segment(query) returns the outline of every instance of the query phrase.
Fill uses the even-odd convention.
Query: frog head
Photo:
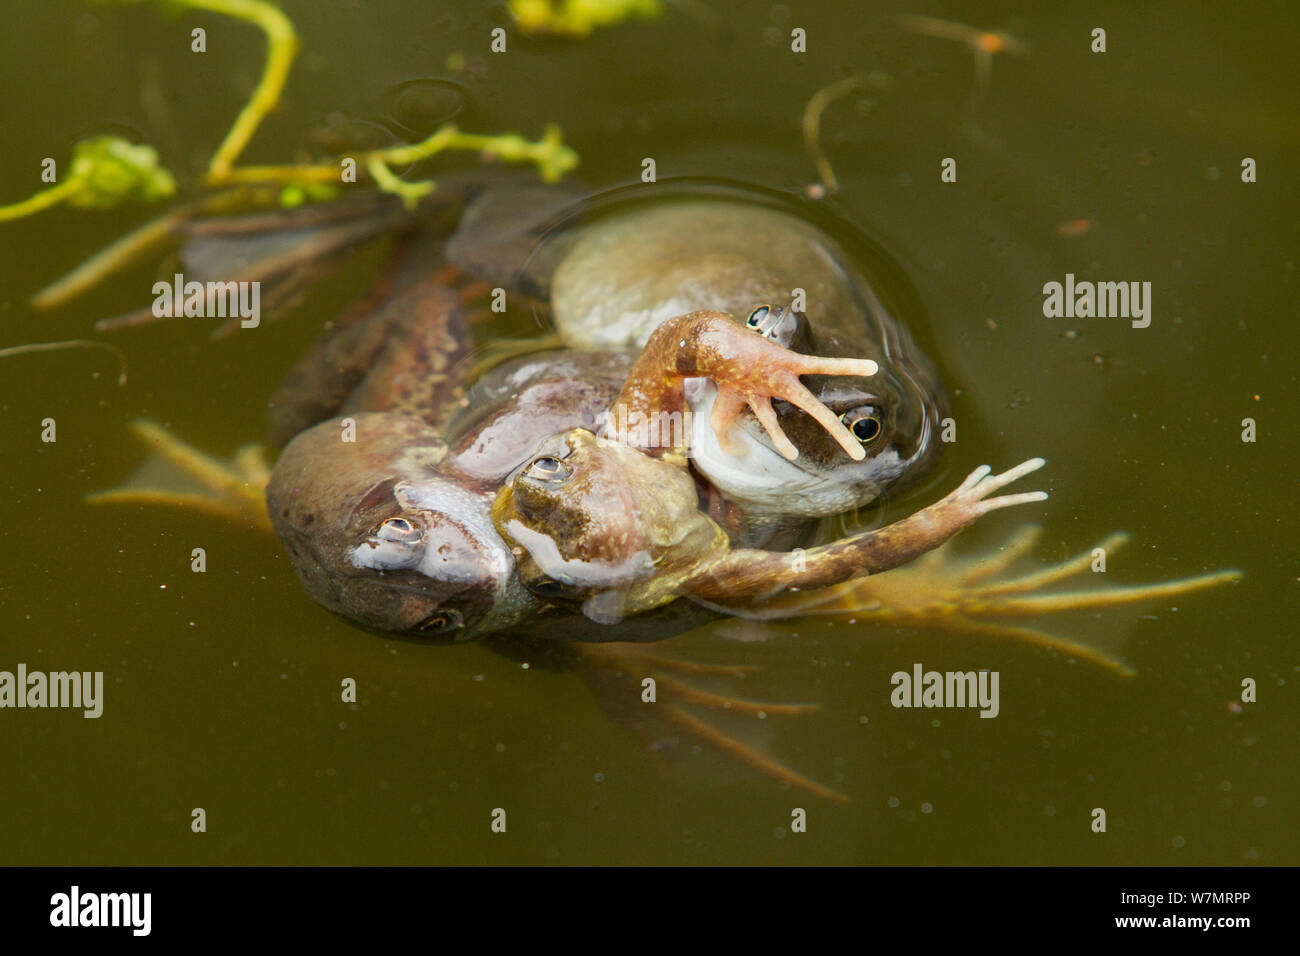
[[[717,391],[712,382],[702,379],[688,381],[686,394],[692,410],[690,452],[695,468],[729,499],[753,514],[795,514],[811,517],[832,515],[872,502],[907,475],[921,471],[920,465],[938,450],[934,406],[916,413],[883,377],[871,380],[809,376],[804,381],[812,393],[836,414],[866,452],[862,460],[854,460],[828,432],[803,411],[779,399],[772,403],[782,430],[798,450],[798,457],[790,461],[777,450],[768,434],[752,414],[741,415],[730,429],[728,449],[723,449],[710,423]]]
[[[677,586],[703,562],[727,548],[726,534],[700,510],[696,486],[688,470],[579,428],[548,438],[500,490],[491,512],[499,533],[519,551],[519,579],[533,594],[549,602],[580,605],[587,618],[609,624],[671,601],[678,593]]]
[[[367,413],[321,423],[297,435],[280,456],[268,487],[267,502],[273,526],[307,594],[328,609],[373,630],[447,642],[467,640],[527,612],[533,602],[516,581],[512,554],[490,522],[491,496],[437,473],[447,448],[435,432],[418,419],[391,413]]]

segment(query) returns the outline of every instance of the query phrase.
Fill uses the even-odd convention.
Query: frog
[[[536,442],[576,427],[590,428],[603,409],[631,406],[644,414],[678,410],[706,385],[713,396],[708,416],[696,415],[690,433],[692,476],[710,499],[721,497],[729,508],[713,509],[732,547],[762,547],[788,562],[780,537],[823,509],[807,506],[808,486],[787,482],[788,511],[774,524],[762,497],[715,486],[698,448],[735,443],[737,398],[704,375],[680,376],[674,391],[627,386],[631,349],[658,366],[632,378],[653,384],[677,361],[701,316],[746,327],[783,350],[782,341],[822,350],[876,354],[899,385],[872,389],[897,401],[871,396],[874,407],[887,410],[896,440],[881,443],[875,459],[889,464],[864,483],[838,477],[869,458],[844,446],[879,434],[851,431],[842,416],[862,406],[866,388],[830,376],[815,394],[800,384],[802,400],[836,411],[826,400],[850,392],[838,422],[810,417],[794,403],[763,418],[762,404],[742,430],[767,457],[750,475],[803,456],[816,436],[835,453],[805,456],[833,467],[811,473],[826,485],[858,488],[842,505],[860,502],[906,474],[905,463],[922,469],[933,457],[932,426],[942,407],[929,364],[903,329],[897,329],[868,281],[843,269],[843,252],[816,241],[808,224],[765,205],[759,215],[732,196],[714,202],[695,196],[660,207],[637,204],[626,219],[613,215],[530,253],[513,226],[491,272],[488,251],[499,206],[550,209],[544,200],[511,203],[492,192],[461,214],[468,226],[433,248],[495,282],[508,275],[546,300],[562,341],[572,344],[557,357],[526,359],[461,397],[443,373],[465,359],[469,338],[462,306],[432,281],[416,286],[440,305],[415,325],[416,344],[397,333],[419,309],[401,302],[367,310],[364,322],[343,321],[295,370],[272,399],[272,433],[296,432],[276,465],[268,501],[273,522],[310,596],[331,609],[373,630],[459,642],[498,632],[524,637],[531,629],[596,642],[663,639],[710,618],[657,602],[634,613],[592,605],[575,621],[567,605],[537,591],[565,583],[557,576],[530,571],[538,587],[522,586],[514,569],[525,548],[502,537],[501,521],[492,521],[492,500],[512,471],[524,466]],[[834,265],[818,278],[814,266],[800,267],[810,289],[835,306],[808,316],[783,306],[757,305],[745,318],[707,308],[673,318],[655,304],[666,297],[674,309],[711,301],[743,314],[748,303],[770,299],[791,283],[780,263],[799,261],[798,249],[808,262]],[[338,414],[402,411],[429,426],[425,444],[413,444],[406,425],[398,422],[394,444],[382,418],[357,418],[359,444],[340,448]],[[456,556],[450,590],[436,574],[417,587],[398,582],[397,560],[430,572],[416,553],[431,543]],[[626,292],[603,286],[601,296],[584,297],[577,277],[617,266],[607,249],[628,245]],[[418,392],[392,362],[422,361],[442,348],[448,354],[413,380],[452,387],[450,392]],[[728,253],[665,239],[663,231],[710,236]],[[704,269],[724,290],[695,298],[706,284],[689,267]],[[743,252],[776,251],[747,272]],[[430,451],[442,426],[456,451]],[[684,251],[684,263],[662,268],[672,247]],[[748,508],[762,519],[756,524],[730,520]],[[438,482],[415,495],[409,490],[436,476]],[[658,330],[677,319],[686,324],[668,334]],[[842,313],[866,302],[853,323]],[[918,552],[898,547],[900,565]],[[666,448],[641,448],[655,458]],[[437,272],[425,262],[415,273]]]
[[[582,428],[552,438],[499,492],[492,508],[493,522],[504,540],[525,553],[518,576],[528,589],[551,600],[579,601],[586,617],[611,625],[684,597],[717,609],[760,607],[781,594],[832,587],[858,576],[886,572],[931,551],[991,510],[1046,500],[1046,492],[1029,492],[989,498],[990,494],[1045,465],[1041,458],[1031,459],[996,477],[986,465],[975,471],[951,494],[895,523],[805,550],[786,552],[731,547],[727,532],[697,508],[696,488],[682,467]]]
[[[688,384],[685,403],[692,413],[691,457],[694,469],[731,504],[750,516],[825,517],[867,505],[927,473],[939,452],[938,424],[946,414],[946,397],[935,366],[918,347],[911,333],[926,321],[906,282],[884,252],[857,235],[852,256],[843,241],[777,202],[686,196],[645,203],[627,213],[595,221],[570,240],[549,284],[555,325],[573,347],[643,346],[665,319],[700,310],[731,314],[770,339],[802,352],[874,360],[882,370],[867,383],[836,375],[819,378],[809,388],[832,410],[865,453],[858,455],[838,431],[778,401],[774,410],[789,441],[760,418],[763,408],[718,407],[718,388],[706,376]],[[714,421],[734,418],[734,427],[719,431]]]
[[[691,376],[691,388],[669,395],[654,385],[659,372],[635,366],[615,405],[645,419],[695,410],[690,397],[708,393],[708,415],[691,419],[691,440],[704,450],[691,460],[696,476],[729,511],[729,533],[749,544],[759,544],[814,517],[870,501],[913,468],[920,469],[933,458],[932,426],[942,406],[933,371],[837,243],[788,211],[768,204],[687,195],[633,208],[559,234],[558,242],[543,247],[514,283],[545,292],[558,335],[573,353],[588,355],[646,348],[674,310],[702,303],[749,313],[742,326],[758,335],[731,335],[726,357],[734,374],[742,358],[758,363],[771,375],[791,345],[838,354],[797,362],[799,374],[820,376],[811,390],[788,368],[779,394],[758,395],[751,381],[743,394],[706,374]],[[393,513],[392,524],[379,523],[363,544],[335,550],[308,547],[305,537],[318,536],[315,511],[282,504],[281,486],[309,488],[313,468],[334,481],[340,471],[314,462],[333,451],[336,426],[326,423],[292,438],[270,487],[272,519],[310,593],[320,602],[369,626],[429,635],[444,627],[466,640],[532,612],[512,588],[478,578],[475,585],[503,598],[506,615],[485,615],[483,602],[448,608],[404,596],[372,605],[334,586],[372,568],[367,559],[390,563],[397,534],[425,536],[436,522],[427,508],[415,515],[409,499],[384,501]],[[355,346],[365,330],[336,334],[271,401],[276,415],[293,423],[285,432],[329,410],[315,406],[318,394],[342,395],[336,386],[321,388],[320,366],[336,373],[343,352],[368,367],[370,350]],[[735,317],[714,307],[673,318],[675,331],[655,342],[656,355],[697,344],[695,334],[735,332]],[[470,205],[463,217],[470,225],[445,245],[464,264],[482,257],[486,241],[465,239],[492,219],[497,198]],[[714,485],[709,462],[721,456],[746,457],[739,470],[765,478],[755,495]],[[496,569],[506,565],[501,542],[476,533],[473,546],[458,532],[459,552]],[[813,318],[783,306],[747,304],[777,296],[799,282],[802,296],[821,303]],[[376,408],[371,389],[348,382],[360,393],[342,402],[342,411]],[[776,460],[801,466],[802,480],[771,481]],[[521,432],[535,441],[547,435],[534,419]],[[885,373],[866,390],[852,376],[876,376],[884,362]],[[508,468],[470,478],[500,482]],[[343,521],[327,523],[357,533],[350,511]],[[581,633],[588,639],[614,640],[607,630]],[[626,281],[609,286],[610,272],[626,271]],[[392,375],[379,371],[380,388],[392,389]],[[373,501],[370,486],[356,490],[358,500]],[[467,507],[468,497],[456,495],[457,507]],[[850,352],[880,356],[849,358]],[[566,390],[581,392],[571,379]]]
[[[817,400],[835,412],[842,426],[828,429],[788,402],[777,400],[774,411],[790,441],[759,422],[755,411],[718,410],[737,421],[721,438],[710,426],[718,393],[709,380],[694,382],[688,393],[695,470],[746,520],[768,525],[755,534],[760,537],[786,518],[824,517],[864,505],[929,469],[938,454],[937,426],[947,407],[935,367],[913,342],[909,329],[923,321],[916,303],[887,304],[866,272],[891,268],[888,258],[873,248],[852,259],[840,243],[769,195],[701,194],[664,183],[655,201],[624,201],[615,214],[555,227],[554,195],[501,188],[471,195],[444,247],[447,258],[476,281],[527,301],[555,328],[551,340],[569,349],[636,351],[665,318],[700,309],[732,313],[758,326],[760,314],[769,318],[764,335],[779,333],[802,353],[874,361],[881,370],[868,385],[847,376],[821,376],[809,385]],[[319,418],[319,396],[338,390],[313,369],[323,357],[309,356],[273,396],[272,443],[282,445]],[[778,301],[794,294],[814,312],[813,321]],[[190,255],[202,262],[220,258],[202,249]],[[580,203],[570,218],[590,215]]]
[[[491,512],[497,530],[523,558],[518,577],[537,595],[580,600],[585,616],[600,623],[614,624],[684,596],[715,606],[759,603],[779,593],[838,585],[852,577],[889,570],[935,548],[990,510],[1046,499],[1040,491],[988,499],[988,495],[1046,464],[1034,458],[993,479],[986,465],[946,498],[897,523],[792,555],[775,551],[733,547],[726,531],[699,509],[696,484],[687,470],[688,434],[667,443],[635,432],[608,437],[581,427],[543,440],[536,454],[499,489]],[[777,450],[790,459],[798,454],[771,408],[769,395],[781,395],[805,411],[851,454],[857,437],[799,382],[800,373],[876,372],[875,362],[801,357],[763,334],[748,334],[725,313],[702,310],[666,320],[654,329],[615,401],[637,417],[680,410],[686,403],[687,382],[709,378],[717,393],[709,428],[726,443],[739,408],[747,404]],[[745,325],[754,328],[755,311]],[[780,327],[780,315],[769,326]]]
[[[574,216],[569,199],[544,187],[482,188],[449,185],[431,219],[455,221],[451,236],[432,228],[403,253],[375,295],[337,322],[289,374],[270,400],[272,441],[287,444],[268,484],[270,520],[312,597],[367,628],[396,633],[476,635],[516,629],[549,608],[512,573],[520,545],[505,546],[491,502],[514,471],[537,466],[536,443],[591,424],[603,411],[629,406],[646,415],[692,409],[689,443],[672,447],[675,456],[689,453],[690,474],[734,548],[794,542],[812,518],[859,505],[927,469],[937,453],[934,428],[945,407],[936,372],[869,272],[888,269],[886,257],[859,271],[842,244],[768,194],[666,189],[656,201],[639,200],[571,228],[554,228]],[[787,374],[784,393],[752,401],[707,375],[679,375],[672,389],[645,387],[681,357],[699,317],[742,325],[773,346],[765,361],[797,347],[873,367],[869,387],[844,375],[822,375],[807,387]],[[481,400],[494,386],[476,387],[463,370],[474,348],[464,294],[449,288],[447,264],[478,286],[498,281],[543,305],[564,348],[559,355],[526,360],[497,377],[494,412],[484,418]],[[451,569],[466,603],[448,605],[449,591],[403,587],[386,594],[399,562],[414,562],[415,521],[405,512],[419,505],[445,525],[447,539],[428,538],[474,570]],[[228,224],[198,230],[191,258],[210,261],[239,232]],[[439,485],[415,498],[394,496],[397,486],[437,474]],[[293,215],[277,214],[276,230],[298,236],[309,233]],[[772,303],[798,287],[812,312]],[[344,422],[352,422],[361,437],[353,444],[337,440]],[[631,359],[638,351],[659,369],[636,373]],[[577,629],[584,639],[612,640],[610,633]],[[674,320],[686,324],[651,344],[655,335]],[[661,458],[670,448],[644,446],[639,452]],[[338,215],[326,218],[329,233],[340,233]],[[775,469],[792,463],[804,469],[796,476]],[[442,512],[427,508],[432,499],[449,502]],[[291,259],[275,244],[275,261]],[[479,455],[486,442],[497,454]]]
[[[719,259],[711,275],[731,278],[731,291],[719,298],[691,272],[702,263],[693,246],[676,272],[679,288],[700,298],[674,298],[662,274],[629,251],[626,289],[640,289],[643,299],[623,298],[617,336],[608,336],[607,294],[585,301],[579,279],[614,238],[663,250],[673,246],[648,225],[673,221],[638,203],[630,231],[613,214],[588,229],[553,231],[558,203],[549,194],[524,201],[491,190],[466,205],[450,238],[434,228],[405,241],[375,291],[331,326],[272,396],[270,434],[284,449],[272,470],[242,451],[232,469],[183,447],[170,454],[229,497],[227,511],[276,532],[309,596],[364,629],[426,642],[457,643],[480,638],[497,649],[528,648],[560,638],[584,670],[673,665],[634,649],[727,616],[781,617],[836,612],[884,619],[892,607],[907,622],[994,628],[984,617],[1018,612],[1017,595],[1068,573],[989,582],[952,564],[915,571],[916,560],[992,508],[1043,500],[1039,495],[986,497],[1039,465],[1036,458],[996,479],[984,468],[912,524],[815,545],[814,568],[836,568],[827,578],[794,582],[787,573],[801,556],[787,546],[808,539],[812,519],[847,502],[867,502],[923,473],[938,454],[934,428],[944,408],[936,372],[866,279],[814,245],[813,259],[832,263],[824,282],[801,278],[813,292],[807,312],[782,299],[794,287],[775,267],[812,241],[807,222],[765,203],[756,218],[735,195],[711,205],[696,195],[677,202],[676,222],[714,223],[736,215],[732,251],[777,250],[776,265],[750,274],[732,258]],[[539,442],[579,443],[597,464],[610,454],[623,475],[664,470],[668,519],[633,526],[634,532],[690,531],[660,553],[663,571],[635,568],[612,586],[598,578],[584,594],[547,593],[555,585],[572,586],[519,541],[500,501],[541,458]],[[876,363],[876,376],[825,375],[800,386],[839,427],[807,414],[789,389],[768,396],[770,415],[749,404],[725,371],[677,377],[672,390],[649,389],[645,411],[688,406],[695,414],[686,445],[632,447],[608,434],[609,410],[629,403],[628,382],[639,355],[661,367],[688,341],[655,331],[699,313],[792,355]],[[530,351],[479,375],[473,327],[485,317],[476,300],[494,282],[505,282],[551,318],[561,349]],[[1184,593],[1230,580],[1229,572],[1062,601],[1060,609]],[[705,587],[709,573],[749,563],[757,550],[771,576],[756,575],[742,595]],[[1021,627],[1004,633],[1087,658],[1088,647]],[[557,506],[590,514],[592,498],[564,493]],[[556,528],[521,513],[520,524],[555,541]],[[738,445],[750,463],[729,474],[715,465],[736,458]],[[495,219],[512,208],[524,221],[503,231]],[[149,491],[102,495],[99,500],[145,500]],[[716,741],[760,767],[761,755]],[[809,482],[834,490],[823,501],[808,493]],[[665,298],[676,304],[662,312],[638,307]]]
[[[847,451],[863,455],[853,434],[799,382],[799,374],[874,374],[878,366],[871,360],[803,356],[751,332],[722,313],[697,312],[666,322],[631,368],[620,367],[614,352],[584,351],[536,359],[507,378],[511,400],[446,444],[435,427],[442,412],[441,372],[451,358],[428,359],[435,341],[454,346],[465,339],[451,330],[459,313],[449,296],[416,286],[417,309],[407,293],[347,339],[354,344],[377,336],[368,326],[376,320],[395,326],[414,323],[420,339],[367,362],[386,384],[382,410],[356,411],[343,420],[331,419],[303,431],[285,448],[267,486],[267,507],[274,527],[309,595],[328,608],[376,629],[429,635],[450,632],[462,640],[523,624],[535,609],[518,588],[513,553],[492,530],[489,505],[500,483],[531,451],[537,440],[581,421],[591,425],[599,409],[614,400],[649,412],[680,407],[660,385],[662,363],[686,362],[685,351],[705,357],[691,368],[713,377],[725,397],[740,387],[745,401],[763,410],[775,441],[789,443],[767,401],[781,395],[810,413]],[[692,500],[678,515],[686,524],[697,507],[694,479],[686,476],[683,458],[682,478]],[[397,373],[385,358],[394,353],[417,366],[416,374]],[[352,390],[369,407],[376,403],[369,375]],[[626,633],[606,631],[591,639],[625,640]],[[339,441],[343,421],[353,428],[355,440]],[[649,459],[664,449],[651,445],[644,452]],[[446,328],[433,319],[440,306]],[[732,422],[717,419],[724,431]]]

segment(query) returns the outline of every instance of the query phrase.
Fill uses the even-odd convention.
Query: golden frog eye
[[[422,530],[405,517],[395,516],[387,519],[380,524],[375,533],[376,537],[389,541],[412,543],[421,540],[423,536]]]
[[[746,321],[747,328],[755,329],[759,329],[763,321],[771,311],[771,305],[764,305],[756,308],[750,313]]]
[[[875,408],[868,406],[853,409],[841,415],[840,420],[863,445],[868,444],[879,436],[883,428],[879,414]]]
[[[572,473],[572,466],[561,459],[551,456],[539,456],[530,463],[525,473],[530,478],[541,481],[559,483],[567,479]]]

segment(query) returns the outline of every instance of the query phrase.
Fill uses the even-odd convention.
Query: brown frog
[[[626,457],[621,482],[665,459],[678,471],[670,513],[695,528],[686,481],[693,481],[736,555],[761,547],[789,566],[785,548],[807,542],[808,518],[870,500],[931,463],[937,446],[932,433],[943,403],[933,367],[919,351],[874,277],[889,273],[883,254],[849,256],[840,244],[766,194],[684,195],[620,204],[571,224],[565,198],[543,188],[448,187],[375,293],[336,324],[294,369],[272,399],[272,436],[289,442],[271,477],[267,498],[271,519],[309,595],[335,612],[375,630],[463,640],[485,633],[534,633],[601,641],[661,638],[700,621],[700,612],[655,599],[615,629],[579,619],[544,590],[566,585],[566,575],[531,571],[543,593],[523,587],[514,568],[527,548],[503,538],[490,510],[501,485],[538,457],[537,444],[580,428],[609,437],[612,410],[647,416],[693,411],[689,430],[662,442],[614,434],[649,461]],[[482,280],[506,282],[549,316],[568,350],[522,358],[475,380],[469,301],[484,291]],[[957,532],[968,520],[949,506],[943,531],[916,547],[882,528],[869,561],[864,537],[847,550],[867,563],[842,560],[832,586],[865,570],[884,570],[884,549],[900,564]],[[334,214],[313,230],[291,214],[279,214],[260,241],[276,264],[291,261],[277,235],[335,254],[338,241],[318,238],[371,233]],[[658,590],[641,568],[636,589],[706,598],[696,585],[682,592],[680,574],[714,552],[680,543],[656,556],[671,563]],[[189,258],[211,264],[236,259],[236,227],[197,228]],[[598,500],[589,492],[568,503],[595,528],[628,519],[626,511],[594,514]],[[541,525],[561,557],[582,555],[586,546]],[[785,349],[782,341],[851,364],[836,369]],[[808,314],[773,302],[797,290],[807,302]],[[599,624],[622,614],[590,605]],[[456,292],[450,284],[457,274],[478,283]],[[363,208],[364,217],[392,213],[383,204]],[[745,589],[727,607],[744,611]],[[627,500],[611,495],[605,507],[624,508]],[[537,516],[520,514],[520,534]],[[661,515],[645,526],[668,529]]]
[[[553,599],[579,600],[587,618],[609,625],[685,596],[714,607],[757,605],[781,593],[839,585],[852,577],[892,569],[936,547],[991,509],[1046,499],[1038,492],[985,500],[991,492],[1044,465],[1038,458],[990,480],[987,468],[975,473],[952,495],[898,523],[793,555],[749,548],[733,549],[725,531],[699,510],[696,483],[686,469],[687,435],[670,444],[646,443],[638,433],[602,438],[589,430],[578,429],[549,438],[500,491],[493,508],[493,521],[502,536],[526,555],[519,576],[532,592]],[[687,403],[685,382],[706,377],[717,383],[711,426],[725,443],[738,410],[747,404],[778,449],[791,458],[798,454],[770,407],[769,396],[780,394],[803,409],[851,452],[856,437],[798,381],[800,372],[852,372],[851,360],[803,358],[760,335],[749,334],[723,313],[702,311],[666,320],[656,328],[630,372],[615,404],[638,416],[678,411]]]
[[[318,602],[368,629],[447,641],[489,635],[495,648],[542,656],[536,638],[618,642],[659,640],[724,614],[766,617],[831,612],[878,620],[1006,634],[1115,666],[1092,649],[1034,631],[985,623],[987,617],[1151,598],[1209,586],[1235,576],[1232,572],[1147,587],[1040,596],[1026,593],[1080,570],[1077,561],[1011,581],[995,579],[1030,542],[1026,535],[979,570],[930,561],[876,574],[939,544],[986,510],[1042,496],[986,497],[1041,463],[1034,460],[994,480],[982,469],[946,499],[891,527],[791,553],[812,516],[865,500],[923,470],[935,454],[934,425],[942,407],[936,376],[875,288],[808,224],[765,203],[757,216],[733,195],[711,205],[694,196],[668,216],[638,203],[626,228],[616,211],[546,242],[555,197],[513,202],[489,191],[458,212],[459,229],[447,242],[427,222],[368,299],[342,318],[294,370],[272,400],[272,436],[288,443],[270,478],[265,506],[307,593]],[[474,308],[485,278],[525,292],[559,330],[564,351],[527,355],[474,375]],[[640,288],[644,305],[683,292],[682,313],[637,315],[613,342],[581,338],[609,315],[573,292],[581,263],[618,262],[620,242],[627,247],[627,288]],[[166,451],[231,499],[227,511],[259,516],[266,475],[246,453],[235,472],[174,444]],[[569,643],[571,659],[591,680],[632,667],[657,673],[688,666],[617,643],[604,647]],[[653,413],[692,410],[692,427],[665,444],[610,434],[611,408]],[[662,714],[782,779],[831,794],[672,706]],[[879,370],[868,378],[814,369],[783,345],[821,356],[873,361]],[[675,220],[685,254],[661,275],[638,249],[674,249],[664,230]],[[823,281],[780,271],[786,262],[823,263]],[[689,691],[689,701],[728,709],[748,704]],[[691,241],[707,222],[725,256]],[[798,280],[809,296],[806,316],[787,298]],[[527,225],[501,229],[500,209],[514,209]],[[158,496],[139,491],[102,496],[106,501]],[[754,362],[749,353],[765,340],[773,349]],[[729,336],[721,350],[709,347],[710,332]],[[635,296],[617,314],[637,312]],[[545,482],[563,473],[567,488]],[[763,268],[743,268],[746,253]]]
[[[632,209],[559,234],[517,272],[515,284],[549,292],[548,307],[562,341],[582,346],[559,358],[534,360],[497,392],[492,418],[485,418],[482,386],[457,405],[446,398],[471,346],[463,307],[428,283],[416,283],[393,303],[335,329],[295,370],[273,399],[272,435],[294,434],[271,479],[269,506],[273,522],[308,591],[317,601],[367,626],[396,632],[453,633],[459,639],[524,624],[536,608],[520,598],[510,549],[489,532],[488,506],[499,485],[546,437],[592,421],[612,409],[646,419],[697,412],[691,398],[707,392],[707,414],[688,416],[689,434],[678,433],[673,448],[690,449],[697,476],[725,514],[729,532],[751,544],[806,526],[808,517],[865,502],[933,458],[932,426],[940,408],[933,370],[835,243],[787,211],[728,198],[687,197]],[[667,318],[646,304],[662,299],[721,303],[749,316],[744,326],[713,312],[684,317],[653,349],[687,352],[721,329],[731,336],[713,350],[715,361],[670,394],[657,386],[659,372],[647,365],[628,372],[629,360]],[[393,448],[381,419],[358,419],[355,448],[340,447],[338,422],[304,423],[360,411],[401,412],[418,418],[462,446],[428,474],[413,470]],[[490,194],[464,211],[464,227],[445,247],[463,262],[482,260],[498,194]],[[798,282],[821,307],[810,317],[779,306],[752,306]],[[617,309],[585,294],[584,275],[606,284],[620,268],[636,295],[617,295]],[[712,484],[716,462],[730,457],[758,483]],[[457,554],[460,571],[416,557],[421,548]],[[800,358],[782,346],[782,341],[846,357]],[[578,631],[583,639],[628,640],[626,631]],[[515,230],[507,230],[502,262],[517,259]],[[721,385],[725,377],[762,368],[766,373]],[[377,459],[391,467],[383,482],[376,475]],[[418,579],[445,572],[450,581]],[[626,419],[614,414],[601,430]],[[805,388],[798,375],[817,375]]]

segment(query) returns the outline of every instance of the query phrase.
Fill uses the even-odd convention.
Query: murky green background
[[[84,506],[82,495],[120,482],[144,457],[126,423],[144,415],[221,454],[262,435],[267,393],[337,305],[364,287],[366,260],[343,272],[289,321],[211,344],[204,319],[113,335],[130,357],[130,384],[118,389],[108,354],[82,352],[0,359],[0,668],[104,670],[106,711],[97,722],[68,711],[0,711],[0,862],[13,863],[1265,863],[1300,863],[1296,826],[1297,404],[1295,6],[1091,3],[1070,13],[992,3],[916,11],[1012,30],[1032,45],[1028,58],[997,58],[989,97],[972,106],[972,57],[959,44],[902,33],[882,11],[851,2],[747,6],[719,26],[688,12],[600,33],[582,44],[511,42],[508,55],[486,53],[494,12],[470,3],[287,1],[306,45],[286,98],[245,159],[289,159],[332,109],[367,116],[398,81],[439,74],[449,52],[466,51],[484,74],[469,81],[465,128],[535,132],[556,119],[583,156],[583,178],[599,187],[630,182],[651,155],[661,175],[721,174],[796,191],[815,176],[799,145],[799,113],[812,92],[847,73],[882,70],[893,90],[839,101],[825,116],[825,145],[842,180],[841,209],[873,231],[907,269],[933,317],[926,341],[946,367],[961,431],[933,483],[889,505],[891,517],[906,513],[977,465],[1046,456],[1047,505],[998,515],[962,538],[967,548],[996,545],[1023,519],[1045,523],[1041,560],[1059,560],[1122,528],[1135,542],[1110,560],[1110,580],[1133,584],[1235,566],[1247,572],[1240,585],[1166,604],[1079,614],[1035,623],[1116,646],[1141,672],[1131,681],[1026,645],[848,624],[772,628],[770,641],[743,644],[709,632],[673,641],[674,653],[764,668],[735,687],[749,697],[822,702],[823,713],[765,721],[755,739],[803,771],[853,795],[846,807],[790,791],[685,740],[676,783],[664,781],[637,741],[605,718],[577,677],[526,668],[477,646],[441,648],[390,642],[354,631],[307,602],[269,538],[175,510]],[[7,2],[0,51],[4,69],[0,197],[33,192],[40,162],[96,130],[128,130],[158,145],[177,172],[199,171],[260,70],[261,42],[250,29],[216,20],[59,0]],[[0,227],[0,345],[87,336],[93,319],[148,303],[153,271],[141,267],[55,314],[33,314],[24,297],[149,214],[135,209],[109,213],[61,211]],[[1001,671],[1002,715],[891,709],[889,675],[918,661],[941,670],[987,667]],[[1066,273],[1153,283],[1153,324],[1142,331],[1116,319],[1045,320],[1040,287]],[[1260,701],[1234,713],[1242,677],[1258,681]],[[207,54],[188,52],[191,25],[209,28]],[[340,679],[358,680],[360,705],[339,703]],[[1110,53],[1087,51],[1092,27],[1108,29]],[[1058,223],[1094,220],[1086,236],[1061,238]],[[809,810],[808,833],[787,833],[794,806]],[[958,184],[939,184],[943,156],[958,159]],[[1241,157],[1258,160],[1259,183],[1240,183]],[[1107,808],[1109,833],[1089,832],[1091,808]],[[792,26],[808,30],[808,53],[788,51]],[[207,548],[208,573],[189,572],[191,548]],[[190,833],[190,808],[207,809],[208,833]],[[58,420],[58,444],[38,441],[42,418]],[[508,809],[508,833],[489,832],[492,808]],[[1258,419],[1259,442],[1242,444],[1240,421]]]

